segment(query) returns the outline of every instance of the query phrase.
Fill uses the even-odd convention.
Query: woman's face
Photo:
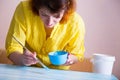
[[[43,7],[44,8],[39,9],[39,15],[41,18],[46,28],[50,28],[54,27],[54,25],[58,23],[58,21],[59,23],[62,18],[64,14],[65,10],[63,10],[58,13],[51,13],[47,8]]]

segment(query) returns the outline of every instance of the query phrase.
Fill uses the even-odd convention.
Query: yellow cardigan
[[[19,51],[19,52],[23,53],[23,49],[22,46],[17,43],[12,37],[13,35],[17,37],[22,43],[24,45],[31,51],[35,51],[37,54],[38,58],[42,60],[44,64],[52,68],[63,69],[67,69],[70,67],[68,66],[57,66],[51,65],[51,64],[48,57],[48,53],[52,51],[56,51],[61,50],[67,51],[72,54],[76,55],[79,59],[82,59],[84,56],[84,50],[85,52],[84,45],[84,40],[85,30],[83,21],[80,16],[76,13],[72,13],[74,14],[70,16],[72,17],[64,24],[61,24],[59,23],[54,26],[54,28],[51,33],[50,38],[49,36],[46,40],[46,33],[44,27],[44,25],[40,17],[40,16],[35,15],[32,11],[28,1],[23,1],[25,2],[21,2],[17,7],[13,16],[9,30],[7,35],[6,42],[6,47],[8,57],[10,54],[11,53],[15,51]]]

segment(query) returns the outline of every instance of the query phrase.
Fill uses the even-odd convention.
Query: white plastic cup
[[[112,71],[115,59],[115,56],[111,56],[103,54],[95,53],[97,54],[93,54],[93,60],[92,58],[93,67],[93,71],[94,73],[98,73],[110,75],[112,74]]]

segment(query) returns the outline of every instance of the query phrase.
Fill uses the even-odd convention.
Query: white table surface
[[[0,64],[0,80],[119,80],[113,75],[107,75],[92,73],[84,72],[70,71],[68,70],[69,71],[63,70],[56,70],[54,69],[46,70],[43,68],[27,67],[19,66],[4,64]]]

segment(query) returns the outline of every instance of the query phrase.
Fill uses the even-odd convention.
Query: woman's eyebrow
[[[40,10],[40,13],[46,13],[42,10]]]

